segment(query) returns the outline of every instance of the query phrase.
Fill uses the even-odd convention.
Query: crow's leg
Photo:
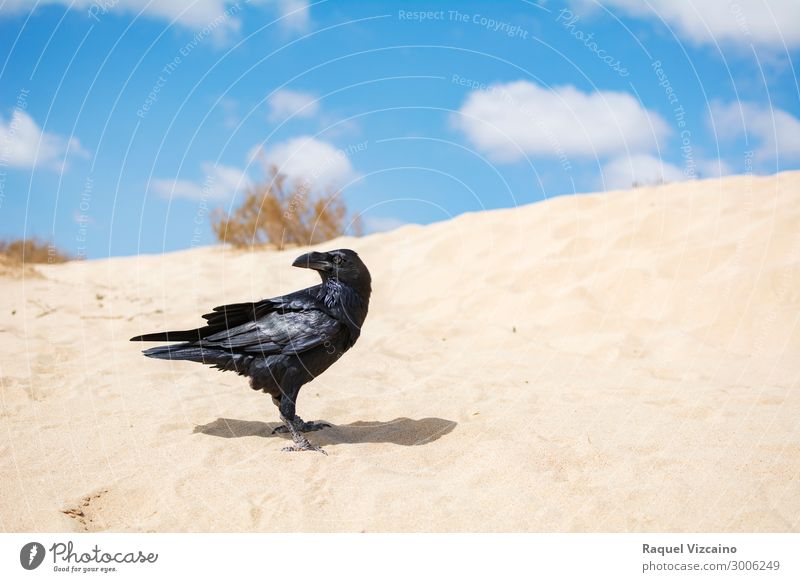
[[[288,447],[284,447],[282,451],[294,452],[297,451],[315,451],[327,455],[327,453],[321,447],[311,444],[301,432],[298,427],[300,423],[295,420],[296,419],[290,420],[282,416],[281,419],[284,423],[294,442],[294,445]]]
[[[299,416],[295,414],[294,418],[297,422],[296,425],[299,431],[303,433],[317,431],[331,426],[330,424],[322,422],[305,422]],[[281,425],[272,430],[272,434],[285,434],[290,433],[288,427],[284,425]],[[280,409],[280,401],[281,400],[272,395],[272,400],[276,407]]]
[[[331,426],[330,424],[322,422],[305,422],[297,415],[294,416],[297,423],[298,430],[303,433],[317,431]],[[289,429],[284,424],[275,428],[272,432],[272,434],[283,434],[290,433]]]
[[[311,444],[302,433],[302,428],[305,423],[295,414],[295,401],[299,387],[290,394],[284,393],[281,397],[279,408],[281,419],[285,425],[294,442],[293,446],[283,448],[282,451],[315,451],[327,455],[327,453],[320,447]]]

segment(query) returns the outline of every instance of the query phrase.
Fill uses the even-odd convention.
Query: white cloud
[[[236,192],[245,190],[251,187],[252,183],[244,171],[240,168],[207,162],[203,166],[203,170],[207,177],[211,177],[211,190],[213,198],[221,199],[228,198]]]
[[[7,164],[12,167],[29,168],[36,166],[43,166],[62,171],[65,165],[67,154],[88,157],[88,152],[82,148],[77,138],[68,138],[52,133],[44,132],[27,112],[16,108],[8,122],[0,115],[0,164]]]
[[[234,99],[226,97],[219,100],[217,107],[221,113],[223,126],[228,129],[235,129],[240,124],[241,120],[238,110],[239,106],[238,102]]]
[[[300,136],[281,143],[266,151],[260,146],[255,147],[251,152],[251,159],[257,156],[261,157],[266,164],[276,166],[279,172],[287,176],[295,182],[306,182],[310,187],[323,188],[338,188],[356,176],[355,172],[348,157],[345,152],[328,143],[309,136]]]
[[[350,135],[355,135],[361,133],[361,128],[358,122],[353,119],[346,119],[333,115],[321,115],[319,123],[321,130],[321,134],[330,139]]]
[[[615,158],[603,166],[602,170],[604,186],[607,190],[631,188],[636,185],[649,185],[686,180],[688,178],[679,167],[647,154],[639,154],[628,157],[624,156]]]
[[[181,198],[193,200],[222,200],[229,199],[237,192],[247,189],[253,184],[242,169],[208,162],[203,164],[203,170],[206,176],[202,182],[197,182],[189,180],[169,179],[155,179],[150,183],[156,194],[164,198]]]
[[[109,13],[125,12],[134,15],[141,14],[145,17],[171,22],[175,21],[178,25],[195,30],[202,30],[209,26],[214,28],[210,33],[217,36],[240,30],[242,7],[248,2],[241,0],[117,0],[113,1],[85,0],[39,0],[38,5],[57,4],[85,13],[88,18],[98,21]],[[299,31],[305,30],[309,23],[309,2],[305,0],[255,0],[252,4],[272,5],[283,18],[279,23],[284,29]],[[6,13],[25,12],[31,9],[31,0],[6,0],[2,11]]]
[[[676,31],[678,35],[696,44],[729,43],[748,45],[753,44],[766,47],[783,48],[784,42],[789,48],[800,46],[800,2],[793,0],[652,0],[644,3],[640,0],[603,0],[604,6],[611,10],[618,9],[632,16],[645,17],[662,20]],[[586,0],[573,0],[573,4],[583,7],[591,7],[593,3]]]
[[[203,198],[203,189],[201,185],[189,180],[161,179],[153,179],[150,184],[158,196],[169,199],[176,198],[194,199],[199,200]]]
[[[280,122],[292,116],[304,118],[313,117],[319,110],[319,105],[316,97],[313,93],[295,91],[284,89],[275,92],[269,99],[270,112],[269,119],[274,122]]]
[[[621,156],[614,158],[603,165],[600,186],[608,190],[621,189],[627,189],[635,186],[650,185],[683,181],[696,178],[713,178],[731,174],[732,170],[726,162],[720,159],[692,159],[692,165],[683,168],[648,154],[636,154],[629,156]]]
[[[697,164],[698,170],[701,178],[716,178],[728,175],[733,174],[734,170],[728,163],[721,159],[711,159],[709,160],[699,160]]]
[[[711,120],[720,138],[729,138],[745,134],[748,139],[758,143],[754,150],[759,157],[774,160],[783,158],[800,159],[800,119],[783,110],[746,102],[745,103],[713,104],[711,108]]]
[[[281,23],[284,28],[295,31],[300,32],[307,30],[310,23],[310,8],[308,0],[278,0],[277,2],[279,11],[283,17]]]
[[[553,157],[606,155],[629,151],[640,152],[654,149],[660,138],[669,133],[669,128],[659,115],[642,107],[637,100],[627,93],[607,91],[584,93],[570,85],[547,89],[527,81],[517,81],[512,83],[494,85],[485,90],[476,90],[469,94],[455,122],[474,145],[496,161],[513,162],[527,154]]]

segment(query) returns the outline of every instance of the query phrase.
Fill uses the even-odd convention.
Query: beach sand
[[[145,332],[196,327],[212,306],[274,296],[319,282],[316,273],[289,266],[303,250],[240,252],[214,247],[165,254],[37,266],[17,277],[6,264],[0,274],[0,390],[0,528],[5,531],[614,531],[799,531],[800,515],[800,171],[766,177],[744,176],[559,198],[519,208],[471,214],[425,227],[409,225],[388,233],[332,241],[319,247],[356,249],[374,275],[372,304],[360,341],[337,364],[301,391],[297,410],[305,420],[325,420],[335,426],[308,436],[330,454],[280,452],[288,437],[270,434],[279,418],[269,398],[248,388],[246,379],[192,363],[145,359],[129,337]]]

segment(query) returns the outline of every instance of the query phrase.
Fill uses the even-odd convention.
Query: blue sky
[[[747,172],[768,173],[797,168],[800,161],[800,94],[794,65],[800,51],[800,3],[795,0],[690,0],[531,2],[369,2],[281,0],[265,1],[52,0],[48,2],[0,1],[0,237],[40,236],[71,252],[93,258],[180,249],[213,243],[207,210],[235,206],[249,185],[263,178],[263,164],[276,164],[293,181],[305,181],[318,190],[342,188],[349,208],[361,214],[368,231],[384,230],[406,222],[430,223],[469,211],[526,204],[558,195]]]

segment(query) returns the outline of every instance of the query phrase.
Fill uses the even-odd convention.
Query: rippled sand
[[[147,360],[127,338],[143,332],[194,327],[211,306],[277,295],[316,282],[316,274],[289,266],[299,251],[239,253],[218,248],[39,267],[40,277],[0,273],[0,390],[0,528],[11,531],[798,531],[800,516],[800,172],[768,177],[740,177],[557,199],[515,209],[467,215],[427,227],[409,226],[386,234],[330,242],[322,248],[352,247],[372,270],[375,293],[360,342],[331,369],[302,390],[297,410],[307,420],[323,419],[335,426],[309,436],[330,454],[280,453],[287,436],[270,434],[278,419],[269,397],[250,391],[245,379],[196,364]]]

